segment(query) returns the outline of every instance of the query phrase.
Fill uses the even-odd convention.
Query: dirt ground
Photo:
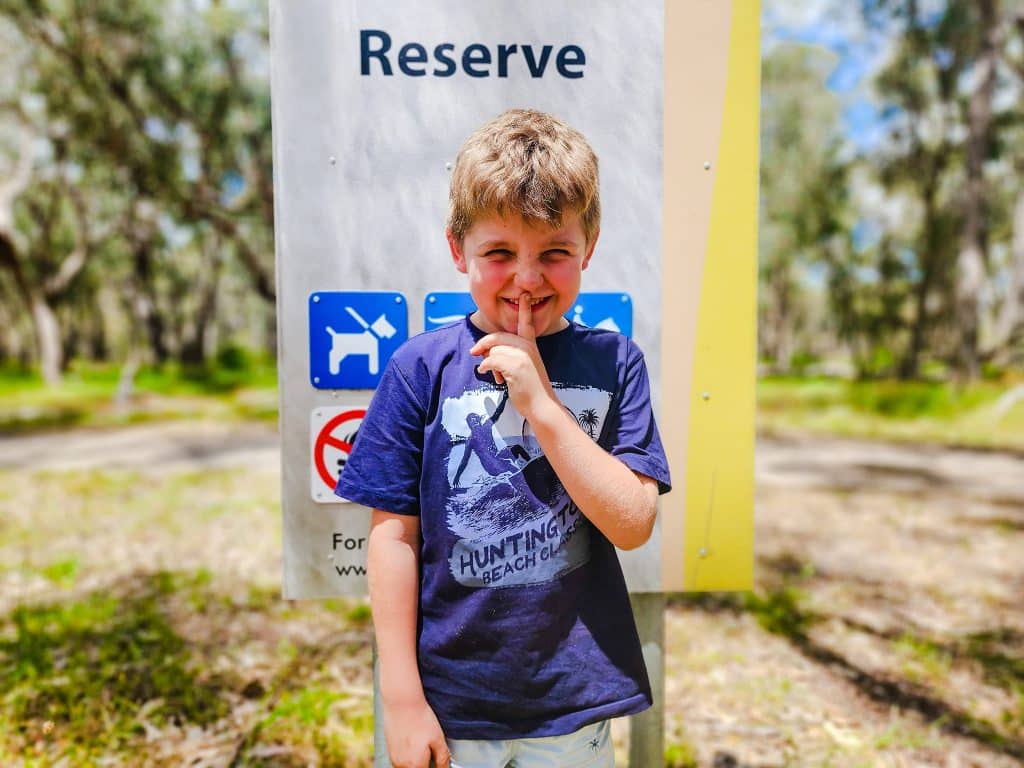
[[[671,765],[715,766],[1012,766],[1024,764],[1024,457],[1012,455],[815,438],[760,439],[757,449],[756,588],[752,594],[670,595],[666,623],[666,743]],[[53,584],[28,567],[75,554],[82,559],[76,593],[114,588],[121,578],[155,569],[210,570],[224,591],[272,591],[280,573],[280,530],[264,523],[275,516],[279,463],[276,434],[264,425],[169,424],[0,440],[1,528],[11,532],[0,551],[0,615],[51,595]],[[318,648],[316,673],[325,686],[345,685],[351,696],[335,708],[355,707],[364,717],[370,694],[365,625],[338,633],[336,613],[315,608],[299,613],[286,606],[249,610],[241,597],[231,611],[199,626],[183,609],[178,630],[214,662],[230,667],[261,689],[287,673],[273,650],[288,642],[295,648]],[[301,747],[250,737],[260,709],[252,697],[238,696],[231,714],[208,732],[152,728],[154,764],[316,764],[316,750],[297,763],[284,755]],[[53,488],[95,473],[113,486],[121,476],[141,480],[109,492],[122,495],[133,520],[107,518]],[[200,477],[247,505],[245,514],[222,514],[190,491]],[[368,733],[352,731],[366,753]],[[356,753],[337,764],[363,765]],[[626,728],[615,725],[621,751]]]

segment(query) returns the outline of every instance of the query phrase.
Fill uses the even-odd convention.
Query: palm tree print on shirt
[[[596,410],[592,408],[582,410],[577,419],[579,424],[588,434],[591,439],[596,439],[596,427],[600,424],[600,419]]]

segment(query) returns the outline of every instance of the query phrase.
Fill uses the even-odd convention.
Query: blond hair
[[[477,219],[492,213],[502,216],[517,214],[530,222],[558,228],[566,211],[577,214],[588,245],[596,238],[600,223],[598,159],[583,134],[550,115],[536,110],[514,109],[505,112],[482,126],[467,138],[458,154],[450,180],[448,228],[460,243]]]

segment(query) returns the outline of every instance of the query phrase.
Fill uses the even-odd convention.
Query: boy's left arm
[[[519,299],[520,308],[518,334],[502,333],[490,334],[479,341],[469,353],[486,357],[479,367],[480,372],[493,371],[497,383],[505,383],[515,407],[528,421],[550,464],[571,498],[584,514],[614,545],[622,549],[634,549],[647,541],[653,529],[659,490],[657,481],[632,470],[616,457],[606,452],[584,432],[557,399],[537,348],[528,293]]]

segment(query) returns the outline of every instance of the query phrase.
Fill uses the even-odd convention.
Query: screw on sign
[[[314,444],[313,453],[314,464],[317,474],[329,492],[333,493],[340,472],[352,449],[356,434],[366,411],[362,408],[348,410],[337,414],[328,420],[319,431]],[[327,453],[330,448],[342,452],[342,457],[337,460],[337,466],[332,473],[327,461]]]

